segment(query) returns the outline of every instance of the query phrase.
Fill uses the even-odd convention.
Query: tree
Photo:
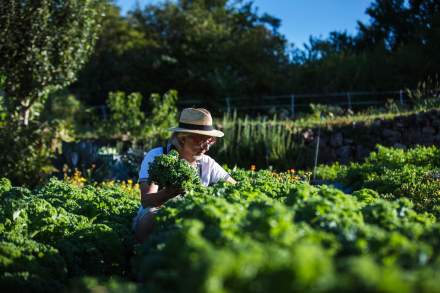
[[[201,0],[183,1],[169,2],[156,6],[147,6],[143,11],[137,10],[131,14],[132,22],[144,30],[146,35],[155,40],[160,46],[164,55],[169,57],[169,62],[162,62],[161,70],[167,71],[171,87],[179,89],[181,95],[202,98],[222,98],[226,95],[243,95],[270,94],[277,90],[282,82],[283,72],[288,63],[286,51],[286,39],[276,31],[280,24],[279,20],[266,14],[260,16],[252,2],[245,1]]]
[[[103,31],[98,41],[96,53],[81,73],[78,82],[71,87],[91,104],[104,103],[101,97],[106,97],[109,91],[139,92],[148,97],[153,92],[164,92],[171,88],[179,89],[180,97],[205,100],[210,107],[216,99],[223,104],[223,98],[228,95],[234,96],[243,95],[270,94],[277,90],[281,92],[280,85],[286,85],[285,75],[288,59],[285,49],[287,40],[278,33],[279,20],[266,14],[260,16],[252,3],[247,1],[207,0],[182,0],[178,1],[166,1],[129,12],[127,17],[118,16],[116,8],[106,19]]]
[[[0,71],[6,76],[4,87],[6,108],[12,117],[18,116],[24,125],[28,124],[31,112],[35,104],[42,101],[48,93],[63,88],[75,80],[77,72],[86,61],[93,49],[99,26],[99,10],[100,0],[1,0],[0,5]]]
[[[440,70],[440,60],[438,52],[440,48],[440,2],[437,0],[375,0],[366,12],[371,18],[369,24],[364,24],[359,22],[359,33],[357,37],[357,47],[359,51],[369,52],[376,51],[382,47],[392,71],[390,77],[394,79],[394,87],[412,87],[416,85],[418,81],[426,79],[429,76],[434,77]]]
[[[155,44],[145,37],[144,33],[134,26],[129,23],[126,18],[120,15],[120,9],[111,3],[107,3],[104,7],[105,11],[105,15],[102,20],[102,26],[95,46],[95,50],[84,68],[79,72],[77,82],[73,83],[70,89],[89,105],[104,105],[109,92],[139,92],[146,94],[146,88],[151,91],[158,91],[150,81],[145,70],[157,60],[154,52]]]

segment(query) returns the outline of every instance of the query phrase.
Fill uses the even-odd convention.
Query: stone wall
[[[321,130],[318,163],[331,163],[337,161],[344,164],[353,161],[360,161],[366,157],[370,152],[374,150],[377,144],[401,148],[405,148],[412,147],[416,145],[435,145],[440,147],[440,110],[433,110],[428,112],[423,112],[406,116],[399,116],[389,120],[377,119],[371,123],[367,124],[361,122],[353,123],[349,125],[334,127],[323,126]],[[300,140],[302,140],[310,155],[316,144],[318,129],[307,129],[301,133]]]

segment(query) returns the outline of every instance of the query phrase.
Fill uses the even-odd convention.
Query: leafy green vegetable
[[[182,188],[186,190],[190,190],[201,185],[201,182],[196,169],[191,166],[188,162],[180,158],[178,152],[173,149],[169,154],[156,157],[149,167],[149,183],[153,182],[157,184],[161,187],[173,187]]]
[[[139,200],[117,186],[109,185],[80,187],[55,179],[35,190],[11,186],[7,179],[0,180],[0,287],[13,290],[49,292],[79,288],[86,290],[104,286],[110,291],[117,290],[164,292],[266,292],[270,290],[284,292],[296,291],[305,292],[440,292],[438,273],[440,269],[440,221],[419,199],[434,197],[437,183],[435,149],[407,152],[382,149],[365,163],[344,168],[345,179],[361,178],[359,186],[369,186],[347,194],[331,186],[313,186],[290,173],[275,173],[264,169],[257,172],[234,168],[230,174],[239,182],[233,185],[222,182],[207,188],[192,188],[187,191],[189,196],[165,204],[155,216],[155,229],[144,246],[135,246],[130,229],[131,220],[139,204]],[[190,177],[198,178],[192,167],[174,153],[157,158],[153,172],[163,186],[192,186],[186,180]],[[394,195],[382,193],[392,191]],[[135,279],[143,282],[132,283]]]

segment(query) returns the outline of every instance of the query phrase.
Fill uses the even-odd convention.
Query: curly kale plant
[[[191,166],[188,162],[183,159],[180,159],[177,151],[173,150],[167,155],[161,155],[155,158],[153,162],[150,164],[149,173],[149,183],[153,182],[157,184],[161,187],[172,187],[183,188],[186,190],[190,190],[201,185],[201,182],[196,169]]]

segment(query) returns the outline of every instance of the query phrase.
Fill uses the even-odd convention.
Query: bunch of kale
[[[188,191],[200,186],[202,185],[196,169],[191,166],[188,162],[180,158],[178,152],[173,149],[169,154],[156,157],[149,167],[149,183],[153,183],[157,184],[161,187],[169,187],[182,188]]]

